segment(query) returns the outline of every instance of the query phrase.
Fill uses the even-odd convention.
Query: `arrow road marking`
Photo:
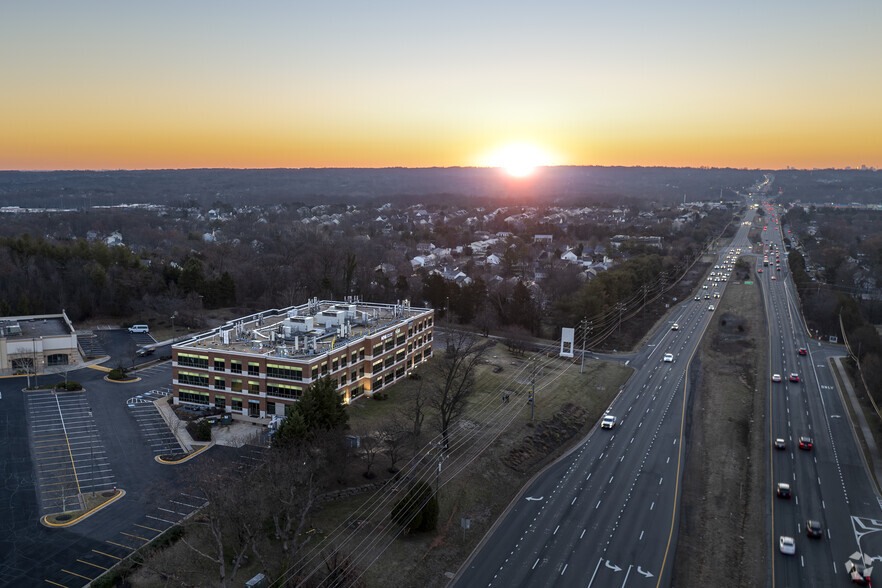
[[[605,564],[607,568],[611,569],[617,572],[621,571],[622,568],[618,567],[617,565],[611,564],[609,560],[608,561],[607,559]]]
[[[526,497],[525,499],[528,501],[539,501],[543,500],[544,496],[541,496],[537,498],[533,497]]]
[[[645,577],[647,578],[654,577],[652,576],[654,575],[647,571],[643,571],[639,565],[636,571]]]

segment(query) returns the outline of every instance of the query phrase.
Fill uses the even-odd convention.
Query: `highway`
[[[766,250],[772,242],[781,253],[781,270],[776,272],[773,253],[769,256],[770,266],[762,268],[762,261],[757,261],[757,277],[763,291],[769,343],[768,374],[780,374],[782,382],[767,380],[768,432],[768,502],[769,582],[772,587],[848,585],[845,564],[854,553],[862,551],[871,557],[882,560],[882,523],[882,512],[827,360],[829,356],[845,354],[843,349],[810,340],[799,308],[795,290],[786,267],[782,230],[775,209],[767,211],[767,229],[762,233]],[[778,540],[781,535],[794,537],[796,545],[796,555],[785,555],[779,552]],[[808,538],[805,525],[807,519],[819,520],[823,533],[822,538]],[[777,498],[777,483],[791,484],[792,496],[789,500]],[[798,445],[799,436],[812,437],[812,450],[801,450]],[[774,440],[785,439],[786,449],[775,449]],[[868,531],[859,544],[855,529]],[[790,373],[798,374],[799,382],[790,382]],[[797,354],[800,348],[806,349],[806,355]]]
[[[684,466],[683,431],[689,385],[687,368],[714,313],[708,306],[719,302],[714,298],[704,299],[703,294],[722,293],[726,282],[703,282],[708,288],[699,287],[700,301],[691,298],[674,308],[666,325],[651,336],[646,346],[634,355],[630,365],[638,369],[608,410],[619,420],[613,429],[594,428],[580,445],[537,477],[497,523],[452,582],[458,586],[572,586],[589,587],[627,586],[644,587],[669,585],[677,537],[680,482]],[[740,247],[747,253],[747,226],[741,225],[728,249]],[[671,364],[662,360],[666,352],[675,355]],[[672,323],[678,323],[679,330],[671,330]]]

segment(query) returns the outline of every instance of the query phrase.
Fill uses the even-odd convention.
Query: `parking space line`
[[[103,552],[98,550],[92,549],[93,552],[98,553],[117,560],[122,560],[122,558]]]
[[[74,477],[76,478],[76,468],[73,462],[73,458],[72,453],[70,456],[71,460],[71,464],[73,468]],[[61,413],[61,409],[60,402],[59,404],[58,399],[56,395],[56,402],[58,403],[58,407],[59,413]],[[77,479],[77,489],[81,494],[81,490]],[[67,433],[65,428],[65,438],[67,438]],[[62,418],[62,426],[64,429],[64,423]]]
[[[114,541],[105,540],[105,542],[114,545],[121,547],[122,547],[131,551],[135,551],[135,549],[131,547],[121,544],[113,542]]]
[[[168,523],[168,524],[173,525],[177,524],[176,522],[172,521],[171,521],[150,515],[144,515],[148,518],[152,518],[151,519],[157,520]]]
[[[88,577],[62,568],[61,571],[69,574],[75,576],[91,581],[94,579],[89,577]]]
[[[66,585],[58,583],[48,579],[44,579],[45,582],[48,583],[52,584],[56,586],[59,586],[63,588],[68,588]]]
[[[154,531],[158,533],[162,533],[163,531],[161,530],[146,526],[135,523],[132,524],[135,526],[140,527],[149,530]]]
[[[110,569],[90,562],[89,562],[79,559],[77,559],[78,562],[98,568],[106,571],[106,570]]]
[[[149,539],[132,534],[124,532],[119,532],[123,535],[124,535],[141,540],[145,542],[149,542],[151,540]]]

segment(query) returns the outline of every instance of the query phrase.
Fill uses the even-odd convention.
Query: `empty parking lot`
[[[98,492],[115,487],[116,483],[106,455],[106,451],[97,431],[85,394],[81,392],[56,393],[42,390],[26,392],[26,408],[32,443],[39,505],[43,513],[60,512],[79,508],[79,493]]]
[[[160,390],[152,390],[144,394],[138,395],[127,400],[127,406],[137,423],[141,434],[155,455],[168,455],[183,452],[183,449],[154,404],[154,402],[166,396],[167,392]]]

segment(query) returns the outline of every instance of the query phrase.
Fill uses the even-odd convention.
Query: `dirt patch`
[[[765,582],[766,567],[764,499],[764,397],[759,382],[765,382],[766,332],[761,300],[757,286],[729,284],[701,347],[698,364],[692,366],[691,376],[697,378],[687,419],[687,447],[677,551],[674,564],[672,586],[706,586],[719,584],[719,578],[727,578],[726,584],[736,586],[762,586]],[[720,537],[725,537],[725,548],[721,548]]]
[[[586,424],[588,417],[587,411],[583,408],[567,402],[551,419],[538,423],[535,434],[525,437],[521,444],[514,448],[501,460],[507,465],[518,472],[526,472],[563,444],[568,441]]]

